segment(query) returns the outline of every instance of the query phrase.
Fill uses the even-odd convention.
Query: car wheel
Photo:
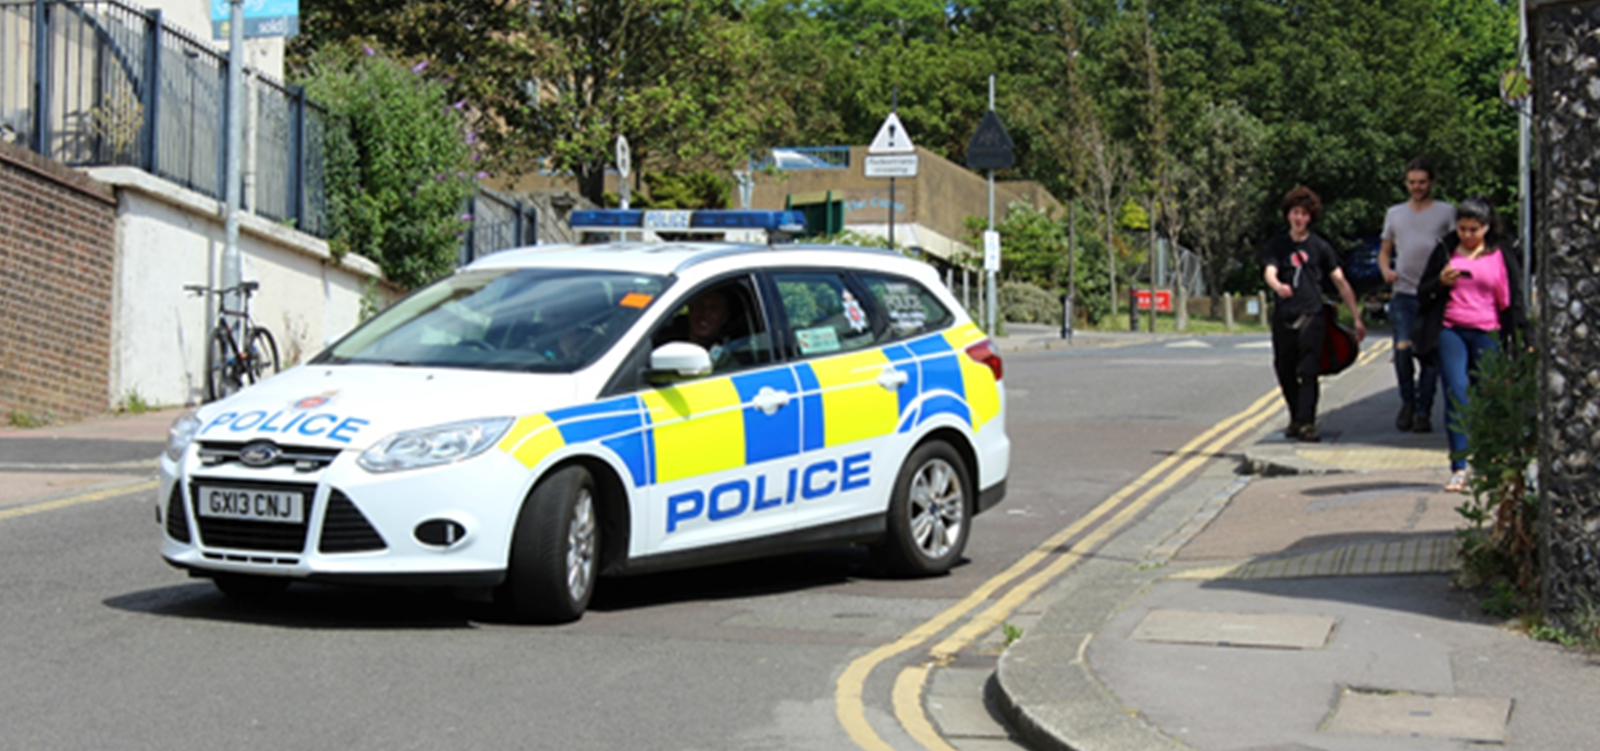
[[[571,465],[540,481],[519,514],[511,547],[507,581],[503,589],[504,598],[517,618],[537,623],[563,623],[578,619],[586,610],[596,582],[598,568],[599,532],[593,476],[583,466]]]
[[[237,599],[256,599],[280,595],[286,591],[291,583],[289,579],[278,577],[269,577],[241,574],[215,574],[212,578],[215,586],[226,596]]]
[[[879,564],[898,575],[925,576],[947,573],[962,555],[970,529],[968,512],[971,487],[968,470],[958,452],[944,441],[933,441],[920,446],[910,454],[896,480],[887,515],[886,538],[872,547]]]

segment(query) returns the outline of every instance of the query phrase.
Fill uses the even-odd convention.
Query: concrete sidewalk
[[[1441,490],[1449,475],[1444,433],[1398,433],[1392,423],[1398,406],[1390,357],[1386,354],[1324,382],[1320,444],[1290,443],[1280,436],[1286,417],[1273,416],[1241,452],[1247,476],[1222,461],[1070,572],[1016,615],[1024,635],[1002,654],[996,676],[997,699],[1007,717],[1033,748],[1108,751],[1187,748],[1208,751],[1331,751],[1387,749],[1572,749],[1600,747],[1592,710],[1600,703],[1595,657],[1532,639],[1514,625],[1485,617],[1475,597],[1450,586],[1457,559],[1454,531],[1464,523],[1454,508],[1466,497]],[[1366,346],[1388,348],[1379,330]],[[1443,425],[1442,400],[1434,413],[1434,426]]]
[[[0,512],[9,507],[42,502],[97,491],[136,486],[154,481],[158,467],[157,460],[165,445],[169,426],[184,409],[165,409],[134,415],[106,415],[70,424],[37,428],[0,427]]]

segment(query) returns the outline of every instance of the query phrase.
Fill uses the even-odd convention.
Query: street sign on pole
[[[970,169],[979,170],[1009,169],[1015,165],[1015,147],[1001,120],[995,111],[991,109],[984,114],[977,129],[967,145],[965,165]]]
[[[884,121],[867,150],[867,154],[872,155],[903,154],[915,154],[915,146],[895,113],[891,111]]]
[[[984,255],[984,268],[986,272],[996,272],[1000,270],[1001,260],[1001,241],[1000,232],[993,230],[987,230],[983,233]]]
[[[733,173],[737,182],[741,209],[747,209],[751,208],[753,198],[754,182],[753,176],[750,170],[734,170]]]
[[[864,158],[864,177],[875,178],[913,177],[917,176],[919,163],[917,154],[869,154]]]
[[[618,182],[618,192],[620,208],[626,209],[630,207],[630,188],[628,179],[631,171],[631,154],[628,142],[624,135],[618,135],[615,147],[615,161],[619,177]]]

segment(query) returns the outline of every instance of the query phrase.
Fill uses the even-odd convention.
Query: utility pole
[[[987,326],[986,330],[992,337],[999,334],[996,328],[997,308],[997,272],[999,264],[998,256],[993,263],[986,264],[986,278],[988,290],[986,310]],[[995,231],[995,215],[994,170],[990,168],[987,172],[988,229],[991,233]],[[995,112],[995,74],[990,74],[988,81],[988,112]]]
[[[991,74],[988,81],[988,109],[967,146],[966,164],[969,169],[983,169],[987,171],[988,196],[988,228],[984,234],[984,262],[988,291],[986,305],[986,330],[992,335],[996,335],[998,299],[997,274],[1000,267],[1000,239],[995,227],[994,169],[1011,169],[1015,164],[1015,147],[995,110],[995,76]]]
[[[227,145],[224,171],[225,191],[225,244],[221,267],[222,287],[226,289],[238,287],[242,280],[242,264],[239,243],[239,214],[242,202],[243,114],[244,95],[243,86],[244,11],[243,0],[230,0],[229,45],[227,80]],[[241,310],[238,292],[233,292],[224,297],[224,309]],[[235,331],[235,336],[242,341],[244,331]]]

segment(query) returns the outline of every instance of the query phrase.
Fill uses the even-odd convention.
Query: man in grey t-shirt
[[[1404,179],[1409,199],[1388,209],[1383,230],[1379,266],[1386,282],[1394,285],[1388,312],[1393,330],[1394,363],[1402,405],[1396,419],[1396,428],[1403,431],[1428,432],[1432,429],[1430,417],[1438,379],[1437,366],[1431,359],[1414,356],[1412,342],[1420,324],[1417,286],[1428,259],[1439,239],[1453,230],[1455,211],[1453,205],[1432,199],[1434,177],[1430,165],[1421,157],[1407,163]]]

